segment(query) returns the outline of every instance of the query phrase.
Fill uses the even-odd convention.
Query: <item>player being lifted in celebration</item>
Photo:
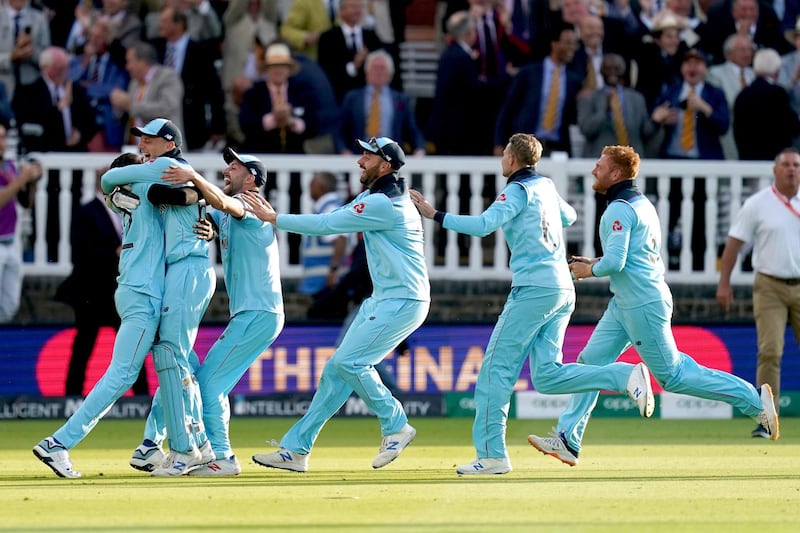
[[[503,175],[509,182],[492,204],[480,215],[458,215],[437,211],[418,191],[411,191],[411,197],[421,214],[454,231],[483,237],[501,228],[511,252],[510,263],[512,274],[511,291],[487,345],[475,388],[476,413],[473,428],[473,441],[477,456],[474,462],[456,467],[456,472],[463,475],[504,474],[512,470],[505,443],[506,424],[511,397],[525,358],[529,358],[532,382],[538,392],[550,394],[591,391],[605,389],[628,393],[637,403],[642,416],[650,417],[655,407],[647,369],[643,364],[616,363],[601,367],[575,364],[562,364],[562,347],[567,326],[575,305],[575,291],[566,261],[563,228],[576,221],[576,212],[559,195],[552,180],[537,173],[535,166],[541,158],[542,145],[533,135],[519,133],[512,135],[504,150],[501,162]]]
[[[267,176],[263,163],[253,156],[237,153],[228,147],[223,156],[228,165],[223,172],[225,187],[221,189],[190,169],[172,165],[163,171],[165,181],[173,185],[193,183],[212,210],[207,214],[213,223],[199,223],[197,229],[199,236],[210,240],[218,233],[226,287],[229,297],[230,321],[196,372],[203,402],[203,417],[208,438],[215,453],[215,460],[191,471],[190,476],[222,476],[239,475],[241,467],[231,448],[229,433],[230,413],[228,395],[252,363],[277,337],[284,325],[284,312],[280,279],[278,246],[273,225],[260,220],[247,210],[241,195],[245,190],[257,192],[265,184]],[[145,450],[159,447],[164,428],[156,428],[159,413],[151,411],[141,449]],[[155,454],[145,457],[135,453],[131,464],[140,469],[152,464]]]
[[[373,289],[372,296],[364,301],[341,343],[325,366],[316,392],[306,413],[281,439],[279,451],[254,455],[252,460],[263,466],[303,472],[307,471],[309,454],[322,427],[340,408],[354,390],[378,417],[383,437],[379,451],[372,463],[373,468],[380,468],[392,462],[415,437],[416,431],[408,422],[402,405],[383,384],[374,366],[422,324],[430,308],[430,287],[423,252],[423,231],[420,217],[410,200],[405,181],[397,172],[405,164],[405,156],[399,145],[390,138],[382,137],[358,142],[363,151],[358,163],[362,171],[360,181],[367,188],[347,205],[328,213],[302,215],[278,214],[257,194],[248,191],[244,196],[256,215],[264,221],[275,223],[276,228],[302,234],[319,235],[363,232]]]
[[[771,388],[767,383],[758,390],[751,384],[729,373],[701,366],[694,359],[678,350],[671,330],[672,294],[664,279],[664,267],[661,250],[661,225],[654,206],[638,189],[635,181],[639,170],[640,156],[629,146],[606,146],[592,173],[595,179],[593,189],[606,196],[609,205],[601,218],[599,230],[604,255],[598,258],[576,257],[570,268],[576,279],[608,276],[613,297],[579,357],[579,362],[589,365],[605,365],[613,362],[627,349],[633,346],[664,390],[728,403],[765,426],[773,441],[779,436],[778,416],[774,406]],[[559,418],[555,433],[548,437],[529,435],[529,441],[535,448],[572,466],[577,464],[583,436],[590,416],[598,397],[598,392],[586,392],[572,397],[567,407]]]

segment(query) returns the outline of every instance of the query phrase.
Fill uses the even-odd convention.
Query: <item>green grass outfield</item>
[[[458,477],[453,467],[473,459],[470,419],[412,419],[418,430],[417,440],[392,464],[376,471],[370,465],[381,441],[375,418],[333,418],[322,431],[310,460],[310,472],[301,474],[263,468],[251,462],[251,454],[271,450],[264,441],[279,437],[295,419],[236,419],[232,423],[232,439],[244,472],[236,478],[153,478],[129,468],[127,461],[141,434],[142,421],[102,421],[90,436],[72,452],[73,463],[85,476],[77,480],[58,479],[29,450],[38,440],[54,431],[61,421],[0,421],[0,531],[29,532],[169,531],[382,532],[407,531],[532,531],[739,532],[800,532],[800,421],[783,419],[781,440],[775,443],[748,437],[754,423],[745,419],[717,421],[680,421],[621,419],[592,420],[579,466],[572,468],[537,452],[526,443],[527,433],[546,434],[553,422],[510,420],[508,431],[509,449],[514,471],[503,476]]]

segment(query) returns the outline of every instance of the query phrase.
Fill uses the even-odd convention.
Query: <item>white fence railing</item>
[[[701,162],[646,160],[641,165],[640,186],[656,206],[662,222],[664,259],[676,269],[668,271],[668,281],[689,284],[717,282],[717,257],[731,220],[747,196],[771,182],[772,162],[750,162],[728,161]],[[45,168],[45,176],[37,191],[34,217],[23,218],[22,228],[23,238],[35,228],[35,238],[28,237],[24,274],[29,276],[66,275],[70,270],[70,221],[77,194],[82,204],[94,195],[95,169],[107,165],[113,157],[106,154],[50,154],[39,156]],[[505,184],[498,157],[410,157],[402,173],[438,207],[454,212],[479,214]],[[426,219],[426,250],[431,278],[456,280],[509,279],[508,254],[501,231],[485,239],[458,237]],[[311,212],[312,201],[308,193],[308,186],[314,171],[327,170],[341,176],[351,191],[360,191],[360,171],[353,156],[286,156],[264,155],[262,159],[271,173],[269,198],[279,212]],[[596,200],[591,188],[594,160],[570,159],[560,153],[538,164],[538,171],[553,178],[562,194],[579,212],[579,221],[565,232],[571,252],[594,257]],[[280,232],[282,276],[289,278],[300,278],[296,240]],[[218,154],[189,154],[188,159],[201,174],[220,178],[225,164]],[[734,274],[734,283],[749,283],[753,274],[742,271],[740,261]],[[667,239],[676,246],[668,252]],[[670,228],[670,218],[677,224]]]

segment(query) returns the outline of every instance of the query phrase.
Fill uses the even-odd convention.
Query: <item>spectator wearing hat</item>
[[[130,127],[139,127],[159,117],[166,117],[180,130],[183,123],[183,100],[184,88],[179,74],[172,69],[159,64],[156,50],[152,44],[144,42],[136,42],[126,50],[126,69],[130,75],[131,80],[127,91],[116,87],[111,91],[109,98],[117,113],[127,117],[127,122]],[[132,144],[136,144],[136,139],[131,137],[127,140]]]
[[[647,40],[639,47],[635,55],[635,59],[638,69],[638,75],[633,85],[645,98],[648,110],[652,110],[656,101],[666,88],[680,81],[681,77],[680,71],[681,59],[688,47],[680,38],[680,32],[685,26],[683,21],[669,11],[663,11],[654,20]]]
[[[783,149],[792,145],[796,136],[800,133],[800,120],[791,105],[789,96],[785,89],[776,83],[781,67],[780,57],[775,50],[763,49],[756,52],[753,63],[753,68],[756,78],[750,85],[741,91],[735,101],[733,113],[733,131],[740,160],[773,160]]]
[[[243,95],[239,115],[239,124],[244,137],[241,149],[257,153],[304,153],[304,142],[308,139],[316,136],[319,129],[319,121],[315,94],[312,86],[294,78],[300,68],[298,62],[292,57],[290,49],[285,43],[276,42],[269,45],[266,49],[264,59],[264,74],[262,79],[256,82]]]
[[[195,228],[199,237],[208,240],[219,237],[225,283],[229,298],[230,320],[223,333],[211,347],[196,373],[202,396],[204,421],[208,438],[214,451],[214,460],[188,473],[192,476],[233,476],[241,473],[241,467],[231,447],[229,432],[230,414],[227,396],[255,359],[272,344],[284,326],[284,312],[279,267],[279,252],[274,226],[258,219],[250,211],[241,193],[249,191],[259,194],[267,178],[265,166],[255,157],[226,148],[222,154],[227,165],[223,171],[224,185],[222,189],[189,168],[171,166],[163,171],[164,181],[173,185],[193,183],[212,210]],[[160,445],[164,437],[164,428],[157,428],[160,421],[158,412],[151,411],[145,429],[143,446]]]
[[[253,455],[254,462],[267,467],[303,472],[307,471],[310,452],[322,427],[339,409],[354,391],[378,417],[383,438],[378,453],[372,463],[373,468],[381,468],[395,460],[416,435],[400,403],[384,385],[374,367],[402,341],[420,326],[427,315],[430,302],[430,288],[423,248],[423,231],[421,219],[410,198],[405,179],[398,177],[398,170],[405,164],[405,153],[392,138],[380,137],[358,142],[363,152],[358,161],[365,190],[343,207],[330,213],[315,215],[277,214],[258,194],[246,193],[245,200],[253,205],[253,211],[262,220],[273,223],[279,229],[303,234],[316,235],[362,232],[368,258],[373,288],[372,295],[363,302],[340,344],[325,366],[316,392],[306,413],[283,437],[278,451]]]
[[[665,92],[656,102],[652,115],[653,120],[664,127],[665,133],[660,155],[665,158],[688,159],[724,159],[719,138],[729,129],[730,119],[725,94],[718,88],[705,82],[708,69],[708,61],[706,55],[696,47],[686,51],[681,66],[682,81],[671,86]]]
[[[725,63],[712,66],[709,71],[706,81],[722,89],[725,94],[731,118],[733,118],[733,105],[739,93],[753,81],[754,77],[752,63],[755,46],[751,39],[748,35],[734,34],[727,38],[724,45]],[[733,136],[733,128],[729,128],[721,139],[725,160],[737,160],[739,156]]]
[[[784,34],[788,42],[790,42],[795,49],[781,57],[781,70],[779,76],[778,83],[786,89],[790,96],[790,100],[795,113],[800,113],[800,18],[799,17],[794,28],[787,30]]]

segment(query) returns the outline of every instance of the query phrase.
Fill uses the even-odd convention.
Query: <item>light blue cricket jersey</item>
[[[411,201],[403,179],[397,179],[395,174],[389,174],[378,179],[370,189],[359,194],[353,201],[330,213],[301,215],[282,214],[277,217],[276,226],[280,229],[302,234],[317,235],[363,232],[369,270],[373,283],[372,297],[376,299],[399,298],[423,301],[430,301],[430,287],[423,249],[423,231],[421,217]]]
[[[163,236],[164,226],[159,207],[143,201],[137,208],[129,212],[122,212],[122,242],[117,281],[118,285],[161,299],[164,291],[165,263],[165,246]],[[132,184],[130,190],[141,198],[146,197],[150,184]]]
[[[182,206],[171,206],[161,206],[164,222],[164,232],[166,244],[165,258],[166,264],[171,264],[181,259],[191,256],[208,257],[209,242],[197,238],[193,228],[197,218],[204,218],[204,209],[198,205]],[[101,184],[104,192],[108,193],[116,186],[137,183],[157,184],[166,185],[162,180],[162,171],[173,165],[185,168],[192,168],[185,160],[162,156],[139,165],[130,165],[110,170],[103,175]],[[141,199],[142,203],[148,202],[145,194]]]
[[[607,192],[610,202],[600,221],[599,233],[604,253],[603,257],[592,268],[593,274],[598,277],[609,276],[611,292],[615,295],[615,302],[621,308],[632,308],[656,301],[672,302],[672,295],[664,279],[665,268],[661,256],[661,227],[655,208],[645,196],[637,193],[633,181],[613,185]]]
[[[490,206],[478,216],[445,214],[442,227],[462,233],[483,237],[501,227],[511,252],[510,267],[512,274],[512,287],[529,286],[573,289],[574,285],[567,266],[563,227],[573,224],[577,217],[575,210],[560,197],[551,179],[536,174],[535,169],[527,168],[518,171],[511,176],[507,185]]]
[[[280,275],[278,246],[273,225],[262,221],[247,211],[241,220],[225,212],[213,209],[208,212],[218,228],[225,283],[229,297],[229,307],[231,317],[242,311],[267,311],[279,314],[284,313]],[[239,195],[233,196],[241,201]]]

